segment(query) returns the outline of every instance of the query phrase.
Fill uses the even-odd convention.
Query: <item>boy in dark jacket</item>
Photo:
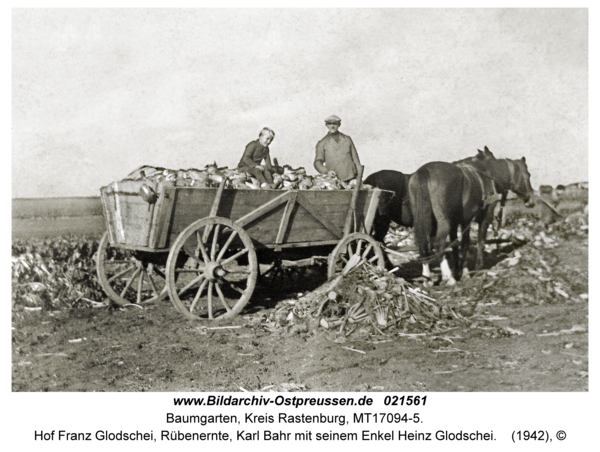
[[[262,188],[274,188],[272,174],[275,170],[272,165],[270,155],[269,144],[273,141],[275,134],[271,129],[265,127],[260,131],[258,139],[251,142],[246,146],[243,156],[238,165],[238,170],[248,173],[258,180]],[[262,165],[263,159],[265,163]]]

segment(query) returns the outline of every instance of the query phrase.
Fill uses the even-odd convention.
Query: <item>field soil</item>
[[[457,287],[437,286],[427,289],[432,296],[459,299],[473,308],[468,321],[440,335],[425,331],[421,334],[363,336],[341,340],[324,328],[274,328],[273,315],[284,304],[296,301],[299,294],[313,290],[325,281],[324,270],[316,268],[277,287],[259,287],[241,315],[229,321],[187,321],[168,300],[141,305],[113,306],[96,309],[81,306],[58,311],[13,309],[12,328],[12,391],[215,391],[220,392],[263,391],[588,391],[588,248],[587,233],[554,240],[549,247],[529,243],[501,254],[488,253],[487,271],[461,280]],[[539,284],[552,284],[558,280],[572,284],[545,298],[534,295]],[[526,263],[528,257],[536,255],[541,267]]]

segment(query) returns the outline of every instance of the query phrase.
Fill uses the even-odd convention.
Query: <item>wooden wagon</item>
[[[260,267],[299,253],[310,257],[295,262],[299,265],[311,264],[318,256],[326,256],[329,277],[341,271],[348,262],[364,259],[380,267],[384,267],[384,255],[377,241],[369,235],[379,203],[388,201],[393,192],[377,189],[365,189],[358,183],[354,190],[254,190],[224,189],[225,181],[217,188],[178,187],[139,181],[120,181],[101,188],[101,195],[107,231],[100,243],[97,269],[101,284],[110,298],[118,304],[139,303],[162,299],[168,295],[176,308],[188,318],[227,318],[238,314],[250,300],[260,274]]]

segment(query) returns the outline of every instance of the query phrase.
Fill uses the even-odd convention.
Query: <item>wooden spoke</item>
[[[234,230],[231,234],[227,241],[221,249],[216,259],[217,262],[220,261],[228,248],[238,233]]]
[[[214,261],[216,256],[216,252],[218,239],[219,235],[219,225],[217,224],[214,229],[213,240],[212,244],[210,258],[211,256],[211,261]]]
[[[371,250],[373,249],[373,244],[369,243],[369,244],[362,255],[362,258],[365,260]]]
[[[352,254],[352,250],[350,244],[347,244],[345,248],[344,254],[348,256],[351,256]]]
[[[208,314],[210,319],[213,319],[212,304],[212,296],[213,282],[210,282],[209,280],[208,287],[208,292],[207,296],[208,298]]]
[[[359,239],[356,246],[356,251],[357,252],[353,253],[360,256],[361,252],[361,249],[363,241]]]
[[[122,297],[124,296],[127,291],[130,287],[134,280],[140,272],[140,268],[138,266],[135,271],[133,275],[131,277],[127,282],[125,286],[120,295]]]
[[[224,266],[241,256],[248,253],[249,251],[249,249],[244,249],[233,255],[221,262],[221,265]]]
[[[208,242],[209,237],[211,232],[212,232],[213,225],[212,224],[208,224],[205,228],[202,237],[202,243]]]
[[[153,280],[148,272],[143,268],[142,269],[143,273],[145,274],[148,279],[149,282],[153,292],[155,296],[159,297],[159,294],[156,288],[156,286]]]
[[[201,252],[205,263],[210,261],[201,236],[198,230],[196,235],[198,240],[197,245]]]
[[[201,274],[195,278],[190,282],[183,287],[183,288],[178,291],[178,295],[180,296],[200,281],[204,278],[204,274]]]
[[[369,261],[367,262],[371,263],[378,259],[380,257],[376,255],[373,256],[367,260]]]
[[[223,305],[229,313],[230,311],[231,313],[231,309],[226,300],[218,282],[216,282],[215,285],[216,290]]]
[[[115,275],[108,279],[109,283],[129,272],[135,268],[135,263],[133,263],[130,261],[129,261],[132,266],[121,272]]]
[[[208,281],[206,278],[205,280],[203,280],[198,290],[190,307],[189,311],[192,313],[194,309],[199,300],[204,289]]]
[[[140,273],[138,281],[137,294],[137,301],[136,299],[137,304],[140,304],[142,299],[141,297],[142,291],[143,282],[144,278],[144,274],[145,272],[142,266],[140,266]]]

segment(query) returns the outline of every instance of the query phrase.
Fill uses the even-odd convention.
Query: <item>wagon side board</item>
[[[316,243],[330,244],[339,241],[343,236],[343,231],[352,195],[352,191],[310,190],[292,190],[285,192],[270,190],[224,190],[215,216],[233,219],[246,230],[258,247],[266,247],[273,248],[295,246],[312,246]],[[173,195],[174,200],[168,243],[172,243],[180,232],[196,220],[209,216],[214,194],[206,194],[215,189],[167,188],[166,192]],[[357,226],[352,232],[359,227],[370,232],[375,212],[382,190],[361,190],[358,196],[356,209],[357,219]]]
[[[115,182],[101,189],[101,197],[111,245],[134,249],[154,250],[161,247],[161,237],[163,247],[167,239],[166,233],[161,233],[166,222],[168,230],[169,212],[169,199],[163,196],[164,187],[157,184],[146,183],[154,190],[159,190],[160,195],[156,204],[150,204],[143,200],[139,193],[139,189],[142,184],[138,181],[129,181]]]
[[[152,187],[158,194],[156,204],[148,204],[139,194],[140,181],[122,181],[103,188],[101,192],[106,221],[112,244],[126,248],[153,251],[168,250],[179,234],[193,222],[213,215],[231,219],[243,227],[253,240],[257,248],[275,248],[313,246],[335,244],[343,237],[353,192],[349,190],[246,190],[225,189],[219,194],[215,188],[174,187],[156,184]],[[349,232],[370,232],[378,204],[382,197],[390,196],[391,192],[375,189],[358,191],[353,226]]]

